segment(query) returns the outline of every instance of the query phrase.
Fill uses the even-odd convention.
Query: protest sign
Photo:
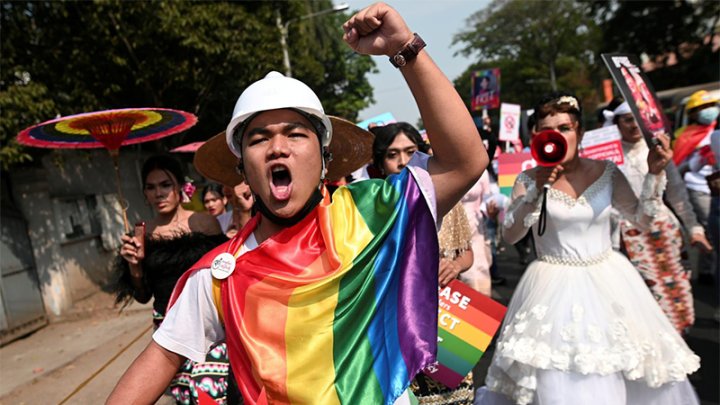
[[[500,127],[498,139],[502,141],[515,141],[519,139],[519,131],[521,120],[520,121],[521,110],[520,105],[506,103],[502,103],[500,111]]]
[[[357,123],[356,125],[364,129],[368,129],[368,125],[375,124],[375,126],[383,126],[388,124],[397,122],[391,112],[384,113]]]
[[[609,160],[619,166],[624,165],[624,157],[621,140],[621,135],[616,125],[605,127],[585,132],[583,138],[579,155],[584,158],[599,160]]]
[[[538,165],[532,157],[530,152],[524,152],[522,153],[504,153],[499,155],[497,159],[498,165],[498,183],[501,193],[509,197],[511,196],[511,192],[516,178],[522,171],[530,169]]]
[[[648,78],[641,69],[639,60],[635,55],[612,53],[601,55],[615,83],[624,98],[628,103],[635,118],[647,143],[652,147],[655,143],[654,139],[658,134],[670,132],[667,120],[662,111],[661,105]]]
[[[484,353],[501,323],[506,311],[506,307],[483,295],[458,280],[453,280],[445,288],[440,288],[439,299],[438,336],[438,362],[424,369],[425,374],[451,388],[456,388],[477,363]]]
[[[471,109],[475,111],[498,108],[500,105],[500,68],[496,68],[473,72],[471,78]]]

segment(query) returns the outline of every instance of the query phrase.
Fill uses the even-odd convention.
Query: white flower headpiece
[[[576,98],[571,96],[562,96],[557,99],[556,104],[568,104],[579,111],[580,110],[579,105],[579,104]]]

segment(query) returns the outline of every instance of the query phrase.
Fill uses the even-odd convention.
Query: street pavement
[[[28,336],[0,348],[0,405],[11,404],[23,405],[48,404],[102,404],[122,374],[149,342],[152,330],[152,305],[132,304],[120,312],[114,306],[114,297],[105,293],[96,293],[90,298],[80,302],[73,311],[64,318]],[[174,403],[164,396],[158,403],[166,405]]]
[[[104,293],[98,293],[76,305],[76,309],[64,319],[0,348],[0,405],[69,404],[102,404],[122,374],[151,339],[151,306],[134,303],[120,312],[113,306],[113,297]],[[690,346],[702,358],[702,368],[689,378],[697,391],[703,405],[718,405],[720,381],[719,333],[718,324],[713,318],[717,298],[714,294],[712,286],[694,283],[697,321],[687,339]],[[507,280],[507,284],[494,287],[494,297],[503,304],[507,303],[526,266],[519,263],[518,256],[514,248],[501,246],[503,250],[498,257],[500,272]],[[476,383],[481,386],[492,356],[492,344],[474,371]],[[164,396],[157,404],[170,405],[174,401]]]

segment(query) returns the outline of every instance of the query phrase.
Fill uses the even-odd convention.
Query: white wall
[[[84,298],[101,289],[110,290],[114,276],[110,271],[110,264],[116,253],[118,237],[124,230],[115,197],[116,193],[115,178],[112,161],[105,149],[70,151],[72,150],[52,151],[43,157],[39,166],[10,171],[14,199],[28,222],[28,231],[31,241],[46,311],[51,316],[60,316],[72,307],[73,303]],[[129,204],[128,215],[131,224],[142,218],[151,218],[152,212],[144,201],[141,190],[140,168],[147,155],[131,148],[122,148],[120,160],[120,169],[123,193]],[[90,223],[86,220],[77,224],[77,218],[86,218],[81,209],[77,212],[75,206],[85,206],[85,199],[94,195],[98,205],[98,222],[94,228],[98,234],[92,235]],[[90,235],[66,238],[67,233],[73,234],[72,221],[77,229],[83,228]]]

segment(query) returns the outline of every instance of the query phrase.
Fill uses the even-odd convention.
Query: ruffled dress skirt
[[[612,250],[591,260],[556,259],[545,261],[541,258],[530,265],[521,280],[510,303],[484,387],[476,395],[475,404],[546,404],[589,405],[656,404],[679,405],[700,403],[686,376],[699,369],[700,359],[687,346],[660,308],[636,270],[625,257]]]

